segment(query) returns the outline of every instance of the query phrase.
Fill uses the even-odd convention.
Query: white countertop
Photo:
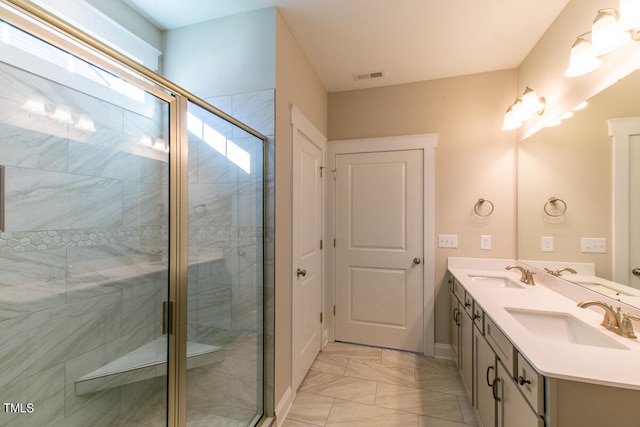
[[[484,285],[473,281],[468,275],[489,275],[495,277],[507,277],[519,283],[520,272],[516,270],[506,271],[505,266],[517,263],[513,260],[489,260],[458,258],[449,258],[448,269],[473,298],[508,337],[518,350],[533,366],[539,373],[548,377],[640,390],[640,370],[638,366],[640,359],[640,340],[624,338],[600,326],[604,315],[603,308],[587,309],[579,308],[576,302],[557,293],[544,286],[545,276],[537,273],[534,277],[536,282],[535,286],[524,285],[524,289],[501,288]],[[582,345],[543,337],[532,334],[507,311],[506,307],[521,309],[568,313],[592,326],[624,347],[620,349]],[[640,327],[635,332],[640,336]]]

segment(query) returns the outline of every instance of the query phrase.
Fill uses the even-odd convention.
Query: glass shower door
[[[167,425],[167,339],[163,332],[163,301],[168,301],[168,159],[168,103],[1,21],[0,62],[0,168],[2,180],[0,231],[0,388],[0,426],[74,426]]]
[[[228,122],[191,103],[188,107],[189,164],[188,169],[188,255],[189,261],[188,276],[187,345],[208,345],[216,348],[216,358],[197,365],[188,362],[187,383],[187,425],[200,426],[252,426],[263,413],[263,300],[263,141],[247,133]]]

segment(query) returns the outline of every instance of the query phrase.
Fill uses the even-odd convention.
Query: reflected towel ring
[[[563,200],[556,197],[550,197],[544,206],[544,212],[549,216],[554,217],[558,217],[562,216],[566,212],[567,206]],[[559,213],[551,213],[548,209],[552,206],[559,210]],[[562,206],[559,208],[557,208],[559,202]]]
[[[480,197],[474,206],[474,211],[478,216],[482,217],[486,217],[490,216],[493,212],[494,210],[494,206],[492,202],[488,200],[481,198]],[[484,203],[488,203],[490,205],[490,209],[488,213],[482,214],[481,214],[479,210],[480,210]]]

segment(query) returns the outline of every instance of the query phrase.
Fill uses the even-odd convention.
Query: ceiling
[[[232,0],[123,0],[161,29],[169,30],[223,17],[273,6],[277,7],[328,92],[333,92],[421,81],[518,67],[569,0]],[[384,77],[354,81],[353,74],[384,72]]]

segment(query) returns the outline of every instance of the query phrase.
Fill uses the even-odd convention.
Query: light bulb
[[[592,25],[592,54],[596,56],[604,55],[620,47],[630,40],[631,36],[628,32],[623,30],[618,20],[618,15],[616,9],[601,9],[598,13]]]

